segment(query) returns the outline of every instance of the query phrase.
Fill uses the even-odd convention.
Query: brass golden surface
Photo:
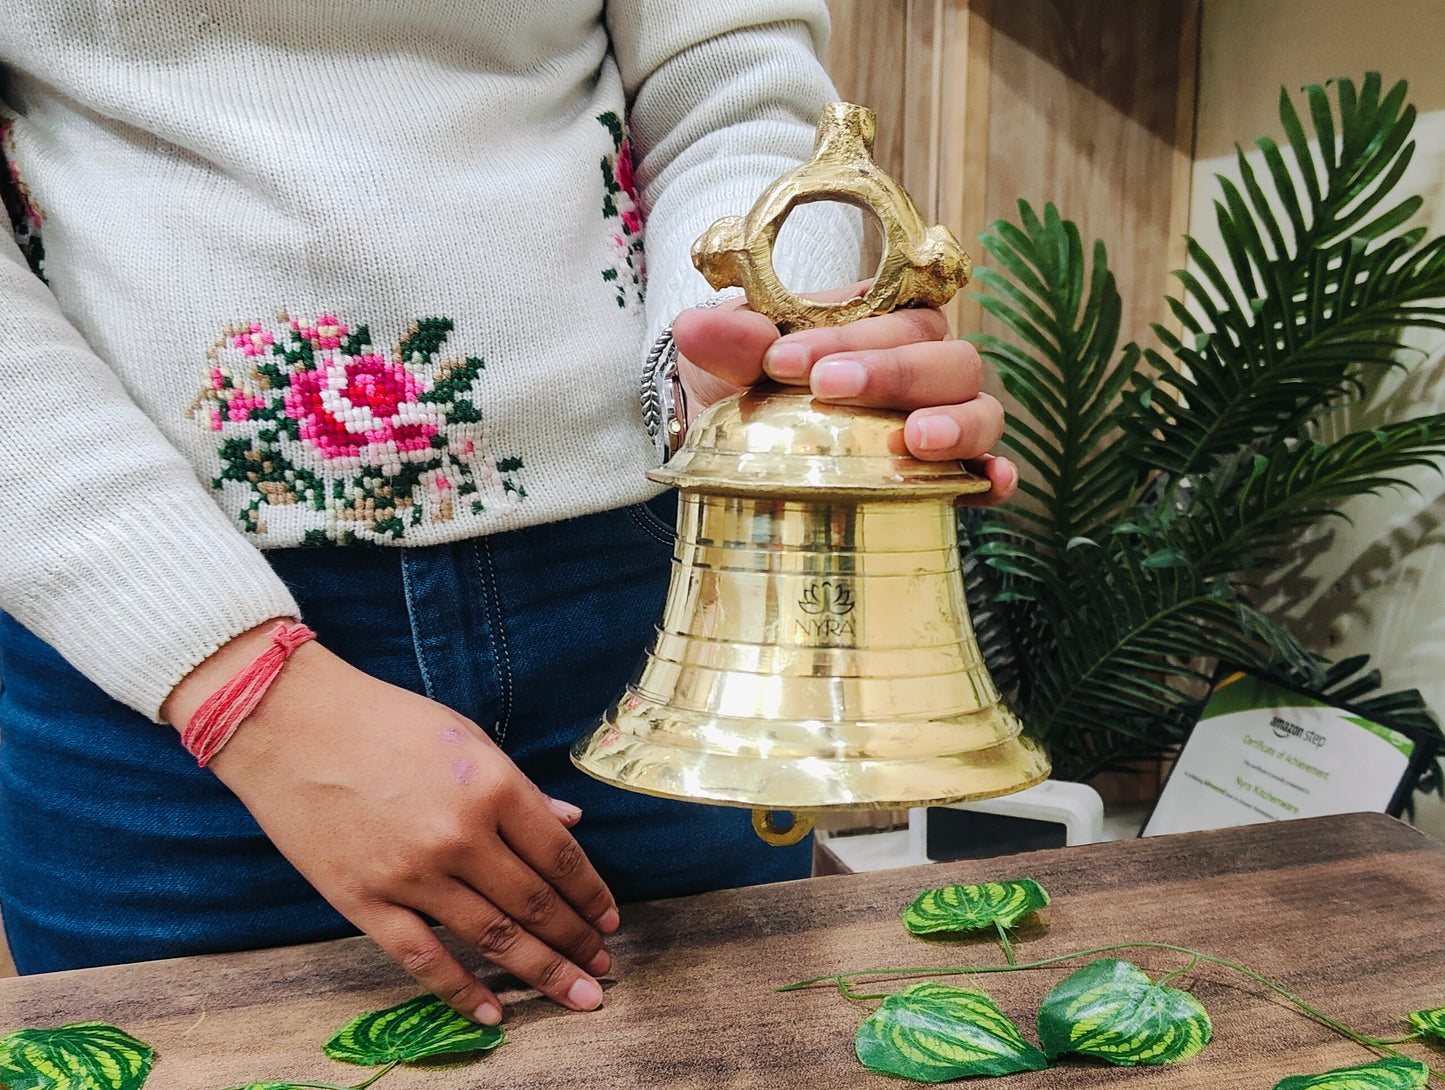
[[[784,333],[807,328],[843,325],[855,319],[910,306],[942,306],[967,281],[973,264],[951,231],[942,225],[927,226],[913,202],[899,184],[873,164],[872,155],[876,122],[873,112],[854,104],[838,102],[825,106],[818,122],[813,158],[776,180],[760,197],[746,217],[726,217],[715,222],[692,246],[693,262],[716,290],[731,286],[744,287],[751,308],[770,317]],[[784,288],[772,266],[772,249],[786,216],[799,204],[823,200],[847,203],[874,213],[883,235],[883,252],[873,283],[865,295],[844,302],[822,303],[803,299]]]
[[[572,758],[586,773],[621,787],[654,795],[751,808],[757,834],[773,845],[801,840],[819,811],[899,808],[1002,795],[1038,783],[1050,772],[1046,755],[1002,701],[980,657],[963,593],[953,500],[990,487],[957,462],[925,462],[908,456],[901,438],[906,413],[820,404],[801,389],[765,384],[711,406],[694,422],[678,455],[648,476],[679,491],[678,527],[669,591],[655,641],[633,681],[595,730],[575,743]],[[905,305],[941,305],[967,278],[970,262],[946,228],[927,228],[907,195],[871,162],[873,114],[841,102],[824,109],[813,159],[769,187],[747,217],[720,220],[694,245],[694,261],[715,285],[741,284],[751,305],[786,330],[839,324]],[[842,303],[813,303],[786,292],[771,269],[771,248],[783,219],[799,202],[845,200],[873,210],[885,230],[885,252],[869,293]],[[792,824],[775,820],[778,811],[793,814]]]

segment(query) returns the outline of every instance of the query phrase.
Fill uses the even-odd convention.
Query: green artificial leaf
[[[903,912],[903,921],[908,931],[914,934],[969,931],[998,925],[1008,928],[1029,913],[1048,905],[1051,901],[1046,891],[1032,879],[1018,881],[994,882],[972,885],[953,885],[923,891]]]
[[[102,1022],[83,1022],[52,1029],[22,1029],[0,1037],[0,1082],[9,1090],[140,1090],[154,1062],[154,1049],[116,1027]]]
[[[1141,565],[1146,568],[1171,567],[1188,567],[1190,560],[1178,550],[1169,548],[1164,548],[1152,552],[1141,561]]]
[[[860,1026],[854,1043],[858,1059],[869,1069],[922,1082],[938,1082],[974,1075],[1005,1075],[1019,1071],[1047,1069],[1048,1061],[1040,1050],[1024,1039],[1017,1026],[1004,1015],[992,998],[984,992],[922,982],[889,996]]]
[[[1129,962],[1116,959],[1100,959],[1071,974],[1050,992],[1039,1011],[1038,1026],[1040,1041],[1050,1060],[1068,1051],[1100,1058],[1119,1065],[1178,1063],[1199,1053],[1211,1039],[1212,1024],[1203,1006],[1187,992],[1154,984],[1143,970]]]
[[[425,994],[384,1010],[364,1014],[340,1029],[324,1047],[325,1054],[334,1060],[365,1066],[373,1066],[395,1061],[406,1063],[432,1056],[478,1051],[488,1051],[505,1042],[505,1035],[499,1027],[475,1023],[458,1014],[434,995]]]
[[[1408,1016],[1409,1023],[1417,1030],[1426,1035],[1445,1039],[1445,1007],[1411,1012]]]
[[[1362,1065],[1336,1069],[1321,1074],[1290,1076],[1276,1083],[1273,1090],[1415,1090],[1426,1086],[1429,1073],[1427,1065],[1401,1057],[1390,1057]]]

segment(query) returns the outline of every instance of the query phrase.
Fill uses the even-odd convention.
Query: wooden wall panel
[[[835,31],[828,63],[843,96],[870,106],[879,114],[879,163],[902,180],[927,216],[950,225],[978,261],[982,257],[976,236],[995,218],[1013,216],[1020,196],[1039,206],[1051,200],[1089,236],[1105,239],[1125,299],[1125,338],[1146,336],[1148,322],[1166,317],[1159,298],[1171,288],[1167,272],[1183,262],[1181,237],[1187,223],[1200,0],[876,0],[830,0]],[[961,329],[976,328],[980,315],[972,305],[954,309]]]
[[[1138,339],[1150,336],[1147,323],[1168,318],[1160,298],[1172,289],[1169,271],[1183,264],[1182,236],[1188,215],[1198,2],[1139,0],[1125,5],[1105,0],[1015,0],[996,5],[992,18],[991,83],[986,207],[988,220],[1016,216],[1016,201],[1022,197],[1039,209],[1048,201],[1078,223],[1085,240],[1104,239],[1124,302],[1123,336]]]
[[[902,166],[905,138],[904,113],[905,77],[907,70],[907,11],[910,0],[829,0],[833,31],[826,63],[843,99],[867,106],[879,116],[875,161],[896,177]]]
[[[878,139],[874,160],[903,183],[928,219],[949,224],[972,254],[978,249],[972,236],[983,223],[986,188],[989,77],[987,0],[829,0],[835,30],[828,57],[829,68],[843,98],[868,106],[878,115]],[[950,308],[956,327],[977,326],[977,308],[958,299]],[[864,255],[865,270],[874,266],[878,252],[870,248]],[[980,224],[972,233],[960,232],[961,224]]]

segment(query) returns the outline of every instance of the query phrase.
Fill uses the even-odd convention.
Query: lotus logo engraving
[[[809,583],[797,603],[800,610],[809,615],[809,619],[795,619],[795,635],[802,643],[814,645],[852,642],[856,637],[855,619],[848,616],[854,610],[855,602],[851,588],[846,583],[825,580]]]
[[[812,615],[830,614],[834,616],[844,616],[852,611],[855,603],[850,589],[847,585],[830,581],[819,581],[811,584],[806,588],[798,604],[803,611]]]

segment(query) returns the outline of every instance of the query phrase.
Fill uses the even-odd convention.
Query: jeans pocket
[[[675,527],[676,495],[675,491],[667,491],[650,500],[635,504],[628,508],[629,515],[642,531],[654,539],[672,549],[675,543],[676,535]]]

